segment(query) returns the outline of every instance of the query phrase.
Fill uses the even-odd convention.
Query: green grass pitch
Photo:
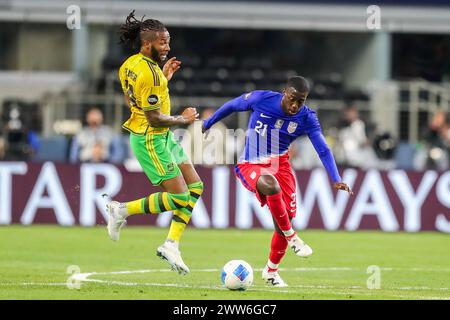
[[[183,236],[181,247],[184,259],[192,271],[188,276],[181,276],[169,270],[168,265],[155,256],[156,248],[165,238],[167,230],[162,228],[140,227],[127,227],[122,230],[120,242],[114,243],[108,238],[105,227],[88,228],[47,226],[0,226],[0,299],[242,299],[450,299],[450,235],[437,233],[418,233],[344,232],[309,231],[301,232],[301,237],[310,244],[314,251],[313,255],[306,259],[297,258],[289,249],[282,264],[281,275],[290,286],[286,288],[267,288],[260,277],[260,271],[266,262],[271,235],[270,230],[210,230],[188,229]],[[249,290],[242,292],[229,291],[222,286],[220,280],[220,269],[230,259],[244,259],[254,268],[254,284]],[[79,266],[84,278],[79,289],[67,287],[67,268],[71,265]],[[379,266],[380,288],[368,289],[366,280],[373,275],[366,270],[372,265]],[[77,281],[71,283],[76,287]]]

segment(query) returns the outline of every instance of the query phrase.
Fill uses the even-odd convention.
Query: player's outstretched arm
[[[188,107],[183,111],[181,115],[175,116],[166,115],[161,113],[159,109],[152,110],[144,112],[148,122],[152,127],[169,127],[177,125],[187,124],[191,124],[197,119],[199,115],[196,108]]]
[[[238,112],[247,111],[251,109],[250,103],[244,96],[240,96],[227,102],[223,105],[209,118],[203,121],[202,126],[202,132],[204,133],[210,128],[217,122],[228,116],[234,112]]]
[[[354,193],[351,189],[346,183],[342,182],[336,164],[335,160],[331,151],[326,143],[325,138],[320,130],[316,130],[308,135],[322,163],[331,177],[333,181],[335,189],[347,191],[351,195]]]

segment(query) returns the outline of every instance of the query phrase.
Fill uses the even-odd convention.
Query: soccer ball
[[[253,281],[253,271],[251,266],[246,262],[242,260],[232,260],[227,262],[222,269],[221,280],[225,287],[231,290],[246,290],[252,285]]]

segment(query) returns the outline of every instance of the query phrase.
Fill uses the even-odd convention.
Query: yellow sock
[[[126,203],[126,207],[127,207],[128,214],[134,214],[143,213],[141,207],[141,199],[136,200],[132,201]]]
[[[167,238],[170,240],[179,242],[182,234],[184,231],[190,219],[191,218],[180,210],[176,210],[173,212],[173,216],[169,231],[168,236]]]
[[[192,215],[193,209],[196,203],[203,192],[203,182],[199,181],[188,185],[190,196],[187,206],[183,208],[173,211],[173,216],[167,239],[179,242],[182,234],[184,231]]]

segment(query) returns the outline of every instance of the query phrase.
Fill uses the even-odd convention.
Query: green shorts
[[[172,132],[168,131],[167,133],[162,134],[140,135],[130,134],[130,145],[133,152],[147,176],[153,185],[159,185],[162,181],[177,177],[181,174],[178,164],[189,161],[188,157],[179,143],[175,140]]]

